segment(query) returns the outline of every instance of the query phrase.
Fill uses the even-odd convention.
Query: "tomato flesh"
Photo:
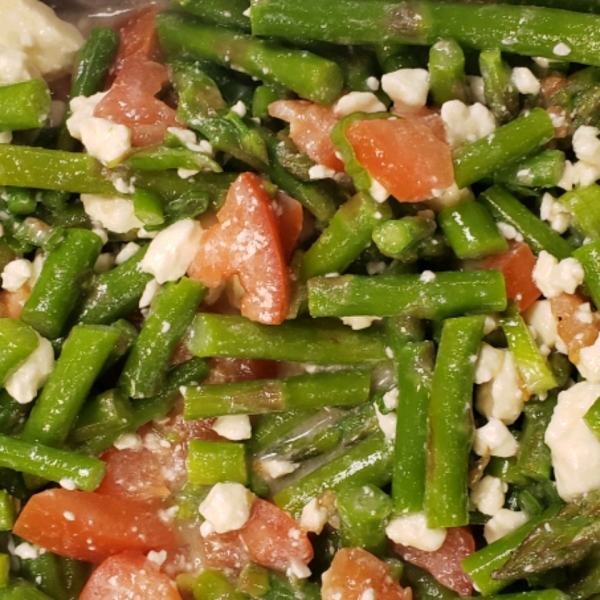
[[[389,600],[411,600],[412,594],[410,588],[404,589],[391,577],[388,566],[373,555],[360,548],[343,548],[335,554],[329,570],[322,574],[322,600],[359,600],[366,597]]]
[[[395,550],[403,559],[424,569],[433,575],[443,585],[463,596],[470,596],[473,592],[473,585],[471,579],[462,568],[461,561],[475,551],[475,544],[473,536],[469,527],[456,527],[447,529],[446,539],[443,544],[437,551],[429,552],[412,547],[395,544]]]
[[[146,600],[150,598],[154,600],[181,600],[181,596],[172,580],[166,575],[160,572],[157,565],[138,552],[125,552],[106,559],[92,574],[78,600]]]
[[[507,297],[517,302],[520,312],[524,311],[540,297],[541,293],[533,281],[532,273],[536,263],[536,259],[528,244],[514,241],[509,243],[509,248],[506,252],[486,258],[483,264],[484,269],[501,271],[505,280]]]
[[[218,223],[204,232],[197,252],[188,272],[189,276],[212,288],[217,287],[223,279],[237,274],[245,293],[241,302],[241,314],[252,320],[267,324],[279,324],[286,318],[289,309],[290,281],[276,219],[269,197],[257,176],[252,173],[242,173],[231,186],[224,204],[217,214]]]
[[[112,555],[129,550],[145,552],[167,548],[176,544],[175,533],[160,520],[156,511],[146,504],[122,498],[75,490],[51,489],[34,495],[26,504],[15,523],[13,533],[30,542],[62,556],[97,563]]]
[[[336,155],[336,150],[330,138],[331,131],[339,120],[332,108],[320,105],[304,100],[279,100],[269,104],[269,114],[274,117],[290,123],[290,136],[293,142],[314,161],[338,172],[344,172],[344,164]]]
[[[434,135],[430,127],[416,119],[388,119],[358,120],[347,128],[346,134],[358,161],[368,172],[400,202],[416,202],[432,198],[435,190],[445,190],[455,181],[450,147]]]

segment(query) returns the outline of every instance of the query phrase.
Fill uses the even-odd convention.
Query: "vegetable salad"
[[[0,600],[170,600],[415,600],[477,595],[537,600],[584,600],[600,593],[600,188],[600,4],[592,0],[485,3],[368,0],[174,0],[167,9],[150,3],[83,33],[37,0],[0,1]]]

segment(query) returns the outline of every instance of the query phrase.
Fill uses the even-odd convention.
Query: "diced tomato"
[[[75,490],[51,489],[34,495],[27,503],[16,521],[13,532],[24,539],[62,556],[97,563],[110,556],[129,550],[145,552],[172,547],[176,542],[176,535],[159,518],[156,511],[146,504],[122,498]]]
[[[158,6],[152,5],[130,14],[123,23],[119,25],[117,29],[120,38],[119,49],[111,70],[111,75],[116,75],[126,61],[134,57],[152,61],[157,59],[159,54],[159,49],[158,40],[155,28],[155,18],[158,12]]]
[[[330,138],[331,131],[339,120],[332,108],[320,105],[304,100],[279,100],[269,104],[269,115],[290,123],[290,136],[296,146],[307,154],[313,161],[339,172],[344,172],[344,164],[336,155],[336,150]]]
[[[277,570],[285,570],[293,560],[305,565],[313,559],[313,548],[306,534],[295,521],[283,510],[268,501],[257,498],[253,505],[251,515],[248,521],[240,531],[240,536],[252,559],[263,566]]]
[[[428,126],[434,135],[439,139],[446,142],[446,135],[445,126],[440,114],[439,109],[435,109],[427,106],[421,107],[410,106],[395,102],[390,112],[406,119],[411,119],[419,121]]]
[[[259,359],[247,359],[219,357],[210,359],[211,372],[205,383],[227,383],[269,378],[273,378],[277,376],[277,362]]]
[[[167,484],[161,462],[157,456],[145,447],[136,450],[128,449],[119,450],[113,447],[106,451],[101,457],[106,463],[107,467],[105,476],[96,493],[129,498],[133,500],[144,501],[161,500],[169,496],[171,492]]]
[[[557,330],[558,334],[562,341],[566,344],[570,360],[575,363],[579,363],[579,352],[582,348],[593,345],[600,331],[600,320],[595,312],[591,312],[591,322],[586,322],[580,318],[580,308],[587,301],[578,294],[566,294],[564,293],[550,300],[552,312],[558,321]]]
[[[209,287],[216,288],[222,280],[237,274],[245,293],[241,303],[241,314],[252,320],[267,324],[279,324],[284,320],[289,310],[290,280],[275,216],[270,200],[257,175],[250,173],[242,173],[231,186],[224,204],[217,214],[218,222],[203,233],[199,249],[188,271],[189,277],[201,281]]]
[[[433,575],[443,585],[463,596],[470,596],[473,592],[473,585],[470,578],[461,567],[461,561],[475,551],[475,544],[473,536],[469,527],[456,527],[447,529],[447,535],[443,544],[437,551],[429,552],[418,549],[397,544],[394,545],[395,550],[403,559],[424,569]]]
[[[165,65],[135,57],[125,61],[107,95],[99,102],[94,111],[94,115],[129,127],[132,132],[132,145],[143,146],[162,142],[168,127],[182,127],[174,109],[155,97],[169,80],[168,70]]]
[[[156,564],[149,560],[142,553],[129,551],[107,558],[92,574],[78,600],[149,600],[182,600],[174,582],[166,575],[160,572]]]
[[[322,574],[322,600],[360,600],[368,597],[377,599],[394,600],[411,600],[412,594],[410,588],[403,589],[392,577],[388,567],[385,563],[363,549],[357,548],[343,548],[335,554],[329,570]]]
[[[507,297],[517,302],[521,313],[540,297],[541,293],[533,281],[532,274],[536,261],[535,257],[528,244],[514,241],[509,243],[509,250],[503,253],[486,258],[482,267],[487,270],[498,270],[502,272],[505,280]]]
[[[313,559],[313,548],[306,534],[300,527],[287,513],[270,502],[257,498],[254,502],[250,517],[247,522],[241,529],[223,534],[212,534],[205,539],[205,553],[208,566],[238,570],[249,560],[268,568],[281,571],[285,571],[293,561],[306,566]]]
[[[435,190],[442,190],[450,186],[454,181],[454,173],[450,148],[447,144],[434,135],[427,125],[415,119],[390,119],[360,120],[352,124],[346,131],[347,137],[354,150],[359,163],[400,202],[416,202],[432,198]]]
[[[281,191],[276,194],[275,200],[274,209],[283,250],[284,256],[287,263],[290,260],[303,227],[303,210],[302,205],[298,201]]]

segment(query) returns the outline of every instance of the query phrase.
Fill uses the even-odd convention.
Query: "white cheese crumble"
[[[571,224],[572,216],[570,211],[561,203],[554,198],[550,193],[546,192],[543,196],[540,208],[540,218],[545,221],[548,222],[551,228],[561,234],[567,230]]]
[[[553,54],[557,56],[563,57],[568,56],[571,52],[571,48],[563,42],[559,42],[561,43],[556,44],[553,49]]]
[[[19,258],[7,263],[1,275],[2,281],[2,286],[6,291],[15,292],[28,282],[32,275],[32,264],[28,259]]]
[[[368,588],[362,592],[358,600],[376,600],[376,596],[375,591],[373,588]]]
[[[484,537],[487,543],[490,544],[517,529],[529,520],[529,514],[519,511],[513,511],[503,508],[494,515],[484,526]]]
[[[508,350],[501,350],[503,357],[501,370],[495,372],[492,379],[479,385],[476,391],[476,409],[489,420],[493,418],[498,419],[507,425],[512,424],[521,414],[527,395],[522,386],[520,376],[512,353]]]
[[[384,414],[381,412],[377,406],[375,406],[375,409],[379,427],[385,436],[389,440],[394,440],[396,436],[397,422],[397,415],[395,412],[391,412]]]
[[[397,407],[399,395],[399,391],[397,387],[395,387],[385,392],[382,398],[384,405],[387,410],[391,411],[396,409]]]
[[[556,345],[558,337],[558,320],[553,313],[550,300],[538,300],[531,305],[523,314],[524,319],[538,343],[550,349]]]
[[[519,93],[527,95],[537,95],[540,91],[541,86],[539,81],[529,68],[525,67],[514,67],[511,74],[511,79],[515,87]]]
[[[81,194],[81,200],[84,206],[84,210],[93,221],[109,231],[116,233],[127,233],[132,230],[136,230],[142,227],[143,223],[135,216],[133,200],[116,196],[109,196],[89,194]]]
[[[267,475],[270,479],[278,479],[295,471],[300,465],[287,460],[277,459],[264,459],[260,461],[261,468]]]
[[[246,487],[238,483],[218,483],[213,486],[208,495],[199,507],[199,512],[206,520],[201,527],[201,534],[205,537],[213,532],[224,533],[242,528],[249,518],[253,501],[253,495]]]
[[[286,576],[290,578],[303,579],[310,577],[311,573],[310,569],[305,565],[296,559],[291,559],[290,563],[286,571]]]
[[[303,507],[300,518],[300,525],[305,531],[320,534],[328,520],[328,513],[327,509],[319,504],[316,498],[313,498]]]
[[[50,7],[37,0],[0,0],[0,13],[3,17],[0,21],[0,39],[5,46],[22,52],[28,57],[28,70],[36,77],[42,76],[53,79],[70,72],[74,56],[84,42],[84,38],[75,26],[59,19]]]
[[[27,54],[18,48],[13,48],[0,44],[0,85],[7,85],[21,82],[41,77],[41,75],[36,67],[30,63]]]
[[[585,414],[600,396],[600,384],[583,381],[558,394],[558,402],[545,435],[545,441],[551,451],[553,466],[559,495],[567,502],[580,495],[600,487],[600,442],[589,428],[583,418]]]
[[[499,478],[488,475],[486,475],[476,484],[472,491],[470,496],[471,500],[479,512],[486,515],[492,516],[498,513],[502,508],[505,502],[505,495],[508,490],[508,484]]]
[[[96,260],[93,269],[96,274],[104,273],[110,270],[114,267],[115,263],[115,256],[109,252],[101,253]]]
[[[521,233],[513,226],[507,223],[498,221],[496,224],[498,230],[505,239],[510,240],[514,240],[519,242],[523,242],[523,237]]]
[[[101,161],[104,165],[113,166],[121,162],[131,147],[131,131],[128,127],[94,116],[94,111],[99,102],[106,96],[106,92],[100,92],[89,97],[79,96],[72,98],[70,102],[71,115],[66,123],[68,130],[72,137],[81,141],[90,155]]]
[[[115,258],[115,262],[118,266],[123,263],[135,255],[141,247],[135,242],[130,242],[123,246]]]
[[[482,384],[490,381],[501,372],[504,361],[504,352],[502,349],[498,349],[484,342],[481,345],[476,365],[475,380],[475,384]]]
[[[168,281],[175,281],[184,275],[195,256],[202,234],[202,227],[198,221],[191,219],[185,219],[176,222],[160,232],[157,237],[153,239],[141,263],[142,270],[153,275],[160,285]]]
[[[323,165],[317,164],[309,168],[308,174],[310,179],[313,180],[332,178],[336,175],[336,171]]]
[[[371,92],[362,92],[354,91],[342,96],[333,107],[334,113],[338,116],[342,117],[357,112],[373,113],[376,112],[385,112],[387,107],[380,101],[376,95]]]
[[[424,69],[417,68],[415,69],[400,69],[383,75],[381,81],[382,88],[394,102],[408,106],[417,107],[422,107],[426,105],[429,88],[429,72]]]
[[[545,251],[541,251],[539,255],[532,273],[533,279],[536,285],[546,298],[554,298],[562,293],[573,294],[579,285],[583,284],[584,276],[584,271],[582,266],[575,258],[569,257],[559,262],[554,256]]]
[[[600,140],[598,136],[600,132],[597,127],[589,126],[581,126],[574,132],[572,140],[573,151],[579,160],[595,166],[600,166]]]
[[[424,270],[421,274],[419,278],[420,281],[426,283],[431,283],[435,281],[436,279],[436,274],[433,272],[429,270]]]
[[[483,104],[477,103],[468,106],[459,100],[451,100],[442,104],[441,111],[441,117],[445,126],[447,142],[453,147],[457,147],[464,143],[471,143],[480,139],[494,132],[496,128],[496,124],[495,117]]]
[[[373,324],[373,322],[381,320],[381,317],[363,316],[348,316],[346,317],[341,317],[342,323],[345,325],[350,327],[354,330],[360,330],[368,328]]]
[[[156,295],[162,288],[156,279],[151,279],[146,285],[139,301],[138,307],[141,309],[146,308],[150,306],[153,299]]]
[[[114,443],[114,447],[118,450],[126,450],[126,449],[135,451],[140,450],[143,446],[142,438],[139,434],[130,432],[122,434]]]
[[[376,77],[372,76],[371,76],[366,79],[366,84],[369,89],[373,91],[377,91],[380,87],[380,82]]]
[[[427,205],[438,212],[449,206],[454,206],[462,202],[474,199],[474,196],[470,188],[458,188],[457,184],[454,183],[446,189],[440,190],[433,190],[433,198],[427,201]]]
[[[557,184],[558,187],[568,191],[579,185],[586,188],[600,178],[600,166],[591,164],[585,161],[578,161],[574,163],[568,160],[565,163],[565,167],[563,175]]]
[[[371,185],[369,191],[369,193],[374,200],[380,203],[385,202],[390,195],[387,189],[378,181],[375,178],[371,177]]]
[[[14,548],[12,554],[22,559],[26,560],[30,559],[31,560],[38,558],[46,552],[46,550],[32,544],[26,542],[22,542]]]
[[[387,537],[396,543],[431,552],[438,550],[443,545],[447,533],[445,528],[429,528],[428,529],[425,514],[421,512],[393,518],[388,524],[385,529]]]
[[[479,76],[467,76],[466,79],[467,84],[469,87],[470,95],[473,102],[479,103],[486,106],[485,94],[484,89],[484,82],[483,77]]]
[[[0,144],[9,144],[12,140],[12,132],[10,131],[1,131],[0,134]]]
[[[214,155],[214,150],[209,142],[205,140],[198,141],[195,134],[192,130],[174,127],[171,127],[166,130],[178,139],[182,145],[192,151],[201,152],[210,156]]]
[[[55,365],[54,352],[51,343],[46,339],[38,335],[39,345],[33,352],[6,381],[5,387],[9,394],[20,404],[26,404],[31,402],[36,396],[38,391],[45,383],[48,377],[53,370]]]
[[[474,452],[480,456],[487,456],[510,457],[516,455],[518,448],[518,442],[504,423],[498,419],[492,418],[483,426],[476,429],[474,441]]]
[[[224,416],[218,417],[211,428],[221,436],[231,440],[242,440],[249,439],[252,435],[252,430],[249,415],[228,415]]]
[[[575,364],[582,376],[588,381],[596,383],[600,383],[600,335],[593,345],[582,348],[579,354],[579,362]]]

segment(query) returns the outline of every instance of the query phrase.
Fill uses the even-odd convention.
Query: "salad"
[[[37,0],[0,2],[0,600],[249,600],[414,600],[478,595],[528,600],[583,600],[600,594],[600,188],[600,5],[591,0],[492,3],[390,2],[383,0],[179,0],[120,11],[106,22],[94,14],[84,33]]]

